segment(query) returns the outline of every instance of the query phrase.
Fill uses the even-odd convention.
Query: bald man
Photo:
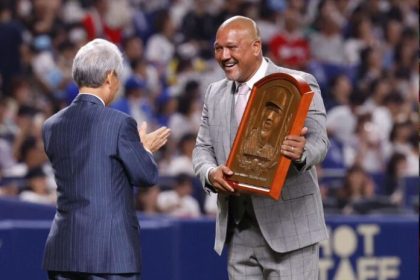
[[[312,75],[302,72],[277,66],[262,54],[259,31],[254,21],[246,17],[236,16],[225,21],[218,29],[214,45],[215,57],[227,77],[209,85],[206,92],[201,124],[193,155],[194,169],[208,192],[215,192],[218,196],[218,214],[216,224],[215,250],[220,255],[226,243],[229,250],[228,257],[228,270],[229,278],[238,280],[251,279],[300,279],[304,280],[318,279],[319,242],[328,237],[324,217],[315,167],[325,156],[329,143],[325,127],[326,115],[318,84]],[[277,201],[267,197],[253,196],[236,193],[223,178],[234,173],[224,165],[229,154],[243,111],[243,100],[249,99],[250,90],[257,81],[271,73],[285,73],[299,75],[307,82],[315,93],[303,128],[300,135],[288,135],[280,147],[281,153],[293,160],[282,193],[281,199]]]

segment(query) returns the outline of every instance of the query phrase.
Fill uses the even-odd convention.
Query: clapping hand
[[[147,123],[143,121],[139,130],[139,135],[144,147],[152,153],[158,150],[164,145],[165,145],[167,141],[170,134],[170,129],[166,127],[161,127],[149,133],[147,133]]]

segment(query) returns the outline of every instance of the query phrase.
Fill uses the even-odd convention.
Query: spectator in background
[[[122,42],[122,47],[125,54],[124,58],[125,68],[124,70],[129,76],[132,72],[133,68],[132,66],[133,62],[142,59],[144,56],[144,45],[143,40],[139,37],[135,35],[128,35],[130,36],[126,36]]]
[[[192,177],[187,174],[182,173],[177,175],[175,179],[175,184],[173,190],[163,191],[160,193],[157,199],[157,205],[159,210],[163,213],[168,214],[172,216],[186,218],[191,218],[200,216],[200,208],[198,203],[194,197],[192,197],[193,188],[192,183]]]
[[[325,1],[325,3],[329,2],[329,4],[324,4],[320,9],[319,20],[319,31],[316,31],[310,35],[310,42],[311,56],[317,61],[322,63],[342,65],[345,62],[344,57],[344,40],[343,36],[341,32],[341,21],[334,14],[329,12],[329,9],[324,8],[331,4],[330,1]]]
[[[136,59],[132,61],[131,66],[132,71],[132,75],[137,77],[147,82],[147,88],[150,94],[151,102],[155,103],[156,99],[161,95],[162,87],[157,70],[155,67],[147,63],[143,56],[142,58]]]
[[[153,108],[149,100],[148,95],[146,83],[147,82],[136,76],[132,76],[125,82],[124,89],[124,96],[112,103],[111,107],[127,114],[134,118],[139,126],[144,122],[146,122],[150,124],[153,123],[153,114],[154,116]]]
[[[169,126],[170,121],[173,115],[177,112],[178,104],[178,100],[175,98],[171,96],[163,96],[159,98],[158,97],[156,104],[156,115],[155,117],[158,123],[163,126]]]
[[[390,93],[392,87],[389,81],[385,79],[380,79],[374,80],[370,83],[366,101],[360,106],[359,112],[364,113],[370,113],[372,116],[372,121],[378,129],[378,134],[381,141],[388,142],[390,132],[392,128],[392,124],[393,122],[391,113],[385,105],[385,100]]]
[[[353,86],[348,76],[344,74],[339,74],[331,79],[329,90],[326,94],[327,96],[326,100],[327,100],[325,105],[328,112],[334,107],[339,106],[348,106],[350,101],[349,100],[353,90]]]
[[[32,47],[33,53],[32,65],[31,65],[35,75],[35,79],[40,86],[42,91],[46,93],[46,95],[51,96],[52,99],[56,99],[60,98],[59,94],[66,84],[63,74],[57,64],[57,60],[53,53],[54,49],[52,43],[51,37],[44,34],[43,35],[39,35],[34,39]]]
[[[216,27],[220,26],[225,20],[233,16],[237,15],[240,9],[241,5],[243,1],[241,0],[224,0],[226,1],[222,1],[222,5],[219,10],[215,18]]]
[[[403,26],[399,20],[390,19],[384,27],[384,37],[385,41],[383,46],[384,50],[384,68],[388,70],[392,70],[392,68],[395,63],[395,51],[401,39]]]
[[[29,170],[42,167],[47,162],[47,158],[43,148],[43,144],[40,138],[33,136],[27,136],[24,140],[20,148],[19,157],[20,161],[24,163],[27,169]]]
[[[344,49],[346,62],[351,65],[356,65],[360,64],[361,60],[361,51],[369,47],[378,47],[378,41],[375,37],[372,24],[368,16],[363,16],[353,23],[352,28],[353,33],[350,38],[345,41]]]
[[[135,76],[140,79],[147,82],[147,89],[151,92],[151,96],[155,97],[159,95],[161,90],[160,79],[157,69],[146,61],[144,51],[144,41],[139,37],[135,35],[128,35],[124,40],[122,45],[125,55],[124,79],[127,79],[133,76]]]
[[[8,99],[0,97],[0,139],[2,139],[6,140],[9,144],[11,147],[13,144],[13,142],[18,129],[14,119],[15,104],[14,99]]]
[[[310,50],[308,41],[303,34],[302,26],[302,16],[299,11],[289,8],[283,13],[283,25],[280,32],[273,37],[269,45],[269,50],[274,63],[288,67],[301,70],[305,70],[310,58]]]
[[[36,99],[32,88],[30,82],[25,79],[22,77],[19,77],[15,78],[11,85],[11,95],[12,99],[9,100],[9,104],[12,107],[9,109],[13,110],[18,109],[18,111],[21,106],[31,107],[32,108],[37,105],[38,105],[39,99]]]
[[[390,201],[395,204],[401,206],[403,202],[404,198],[404,190],[405,186],[404,181],[406,175],[407,165],[406,155],[397,152],[392,155],[387,164],[383,188],[383,193],[390,197]]]
[[[41,141],[39,132],[40,128],[38,123],[38,127],[34,126],[34,122],[36,118],[36,116],[40,116],[38,110],[31,106],[24,105],[20,106],[16,116],[16,123],[18,127],[18,131],[14,139],[14,145],[13,149],[15,158],[19,161],[23,161],[25,157],[25,152],[24,144],[34,143],[34,146],[38,146],[37,145],[38,140]]]
[[[406,171],[406,176],[413,176],[418,177],[419,175],[419,146],[419,137],[417,133],[413,132],[411,135],[410,139],[411,153],[408,154],[407,158],[408,166],[409,166]],[[415,128],[414,131],[416,131]]]
[[[182,29],[185,41],[192,43],[201,57],[207,58],[211,58],[212,54],[211,43],[215,31],[217,27],[215,23],[215,18],[207,11],[208,0],[197,0],[193,2],[193,6],[191,10],[183,17],[182,25]]]
[[[13,1],[0,1],[0,38],[3,38],[0,47],[0,98],[3,94],[9,97],[11,83],[15,77],[21,74],[21,47],[23,43],[23,27],[21,23],[13,18]]]
[[[68,26],[68,39],[75,47],[75,49],[78,49],[88,42],[86,30],[84,28],[82,23],[80,22],[76,22]]]
[[[175,45],[173,41],[175,33],[175,29],[170,16],[167,10],[161,10],[155,16],[155,28],[157,32],[150,37],[146,45],[145,58],[157,68],[159,75],[162,79],[166,76],[167,68],[175,53]]]
[[[66,40],[60,44],[57,48],[58,51],[57,56],[57,60],[56,64],[62,76],[63,82],[63,86],[67,86],[68,84],[72,82],[71,70],[72,68],[72,62],[77,50],[76,45],[69,40]]]
[[[17,114],[17,122],[19,130],[14,141],[14,153],[13,155],[16,163],[7,170],[7,175],[17,180],[19,185],[21,185],[20,180],[25,178],[32,170],[41,169],[45,172],[46,185],[49,190],[53,190],[56,186],[53,177],[54,175],[50,167],[50,164],[45,153],[43,142],[41,138],[41,127],[45,117],[42,112],[32,106],[21,105]]]
[[[342,213],[346,214],[350,214],[354,213],[353,204],[365,199],[369,199],[374,197],[374,191],[375,187],[373,181],[362,167],[358,165],[355,165],[347,170],[347,173],[344,179],[344,184],[342,188],[337,192],[338,206],[342,209]]]
[[[166,175],[175,176],[182,173],[187,175],[194,176],[192,161],[192,153],[195,146],[196,134],[188,133],[183,135],[180,139],[178,143],[178,149],[179,153],[172,158],[168,165],[166,169]],[[161,173],[165,174],[163,169]]]
[[[343,144],[347,144],[350,140],[354,134],[357,122],[357,115],[359,106],[363,103],[363,98],[357,93],[352,93],[349,98],[349,103],[336,106],[330,109],[327,115],[327,120],[326,124],[328,132],[330,136],[334,137]]]
[[[388,80],[379,78],[380,79],[373,80],[369,85],[369,90],[366,92],[367,98],[362,107],[364,110],[372,112],[373,111],[379,107],[384,106],[384,101],[386,97],[390,94],[390,90],[392,89],[392,86]]]
[[[149,188],[140,188],[137,193],[136,198],[136,210],[148,215],[151,215],[160,213],[160,210],[158,209],[157,200],[160,193],[160,189],[157,185]]]
[[[64,22],[59,15],[59,11],[61,7],[62,1],[60,0],[39,0],[35,1],[31,1],[33,5],[31,11],[24,20],[25,20],[26,26],[31,32],[31,34],[37,37],[41,35],[45,35],[51,39],[59,34],[63,30],[64,26]],[[55,44],[52,45],[56,46]]]
[[[367,17],[371,23],[375,34],[371,34],[374,36],[377,36],[377,38],[381,38],[379,37],[381,27],[385,25],[386,21],[386,12],[385,12],[387,8],[385,6],[381,5],[380,1],[359,1],[354,8],[350,17],[351,29],[353,29],[362,18]]]
[[[48,187],[47,177],[45,173],[40,166],[29,170],[26,176],[26,186],[19,195],[20,199],[24,201],[36,203],[55,205],[57,197],[55,190],[50,190]]]
[[[16,155],[14,153],[14,144],[15,138],[18,133],[19,129],[13,121],[13,113],[11,109],[13,106],[8,100],[4,98],[0,98],[0,186],[3,182],[2,180],[6,177],[14,177],[15,173],[19,176],[23,176],[23,172],[20,172],[20,168],[16,167],[18,166]],[[15,195],[17,192],[17,188],[16,190]]]
[[[110,1],[106,0],[94,0],[93,5],[83,20],[83,25],[86,31],[88,40],[91,40],[97,38],[104,38],[111,41],[115,43],[120,43],[122,38],[121,29],[113,27],[109,24],[109,20],[108,16],[111,12],[110,5]]]
[[[259,16],[256,20],[257,24],[261,27],[261,38],[263,45],[264,48],[268,47],[272,38],[279,32],[278,27],[278,23],[280,20],[280,13],[273,10],[269,8],[263,6],[259,6]]]
[[[389,93],[384,99],[384,105],[390,114],[392,121],[391,125],[393,126],[395,123],[407,121],[411,116],[412,108],[412,104],[411,104],[406,100],[404,98],[401,93],[397,92],[399,91],[394,90]]]
[[[407,176],[418,176],[419,172],[419,163],[418,140],[416,130],[414,124],[410,121],[405,121],[403,122],[396,122],[394,125],[390,134],[390,145],[388,148],[388,154],[396,154],[394,153],[402,154],[405,156],[407,163],[404,175]]]
[[[172,136],[175,141],[178,141],[184,134],[188,133],[197,134],[200,125],[201,109],[201,104],[199,101],[199,84],[193,81],[186,84],[184,92],[177,98],[178,102],[177,111],[171,118],[169,122],[169,127],[172,132]]]
[[[395,64],[394,73],[396,80],[395,86],[397,90],[403,94],[405,100],[414,103],[418,103],[419,82],[418,59],[418,40],[419,42],[418,33],[418,29],[417,31],[412,28],[404,28],[400,41],[396,47],[395,52]]]
[[[218,208],[217,203],[217,194],[215,193],[206,193],[205,199],[204,202],[204,211],[208,216],[217,217]]]
[[[1,183],[1,179],[5,176],[7,176],[9,170],[13,168],[14,165],[15,167],[16,162],[12,154],[12,150],[9,142],[4,139],[0,138],[0,181]]]
[[[133,34],[134,34],[139,37],[144,41],[142,42],[146,42],[151,34],[152,34],[152,30],[151,25],[148,19],[148,16],[145,10],[142,6],[144,4],[139,1],[133,2],[135,1],[131,1],[132,7],[131,5],[132,11],[132,21],[131,26]]]
[[[377,47],[368,47],[361,50],[360,55],[360,59],[361,61],[358,67],[357,76],[357,86],[359,90],[368,94],[369,86],[372,82],[376,80],[381,78],[383,74],[382,55],[381,50]]]
[[[328,136],[330,144],[328,151],[321,165],[323,169],[327,172],[332,172],[332,174],[344,174],[345,170],[347,169],[347,165],[345,160],[344,149],[345,145],[339,139],[335,134],[328,130]]]
[[[345,149],[345,155],[348,166],[355,165],[359,165],[368,172],[373,173],[379,173],[384,171],[386,159],[386,145],[380,137],[378,128],[372,121],[372,116],[369,112],[358,116],[357,123],[355,129],[355,133],[346,144]]]
[[[19,189],[15,184],[0,184],[0,197],[18,197]]]
[[[200,71],[203,70],[196,66],[201,63],[195,60],[196,55],[193,50],[189,50],[189,46],[185,50],[186,43],[178,48],[179,55],[177,59],[173,60],[169,68],[167,79],[168,84],[169,88],[169,93],[173,96],[178,96],[182,94],[184,90],[188,83],[193,82],[200,79],[201,76]]]

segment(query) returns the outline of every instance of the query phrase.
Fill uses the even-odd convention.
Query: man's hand
[[[209,180],[211,184],[216,190],[219,193],[226,193],[231,194],[235,193],[235,190],[225,181],[224,176],[232,176],[234,172],[227,167],[228,166],[220,165],[209,172]]]
[[[147,132],[147,123],[143,121],[139,130],[139,134],[141,141],[146,149],[153,153],[154,152],[158,150],[164,145],[165,145],[167,141],[170,134],[170,130],[166,127],[162,127],[152,132],[148,133]]]
[[[299,136],[294,135],[290,135],[286,136],[281,147],[281,152],[286,156],[295,161],[301,159],[304,149],[306,141],[306,140],[305,136],[308,130],[308,128],[307,127],[303,127]]]

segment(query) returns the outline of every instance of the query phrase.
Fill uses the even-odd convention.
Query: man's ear
[[[261,40],[255,40],[252,45],[253,51],[254,51],[254,55],[258,55],[260,54],[262,50],[261,48],[262,48],[261,44]]]
[[[105,81],[104,83],[108,85],[110,85],[112,80],[113,72],[114,71],[111,71],[107,73],[106,76]]]

